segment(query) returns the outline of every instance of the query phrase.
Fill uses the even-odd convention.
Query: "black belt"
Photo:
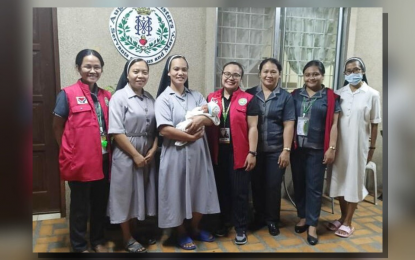
[[[146,136],[150,136],[154,135],[146,132],[142,132],[144,133],[126,133],[124,134],[128,137],[138,137]]]

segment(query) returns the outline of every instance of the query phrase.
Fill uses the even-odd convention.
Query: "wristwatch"
[[[257,156],[257,152],[253,151],[249,151],[250,155],[251,153],[255,158]]]

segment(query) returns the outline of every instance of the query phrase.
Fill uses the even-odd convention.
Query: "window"
[[[264,58],[275,57],[280,61],[283,67],[280,84],[284,89],[291,90],[302,86],[304,82],[302,72],[304,65],[309,61],[315,59],[321,60],[325,66],[326,71],[323,84],[329,87],[333,88],[339,80],[338,66],[342,51],[340,47],[342,30],[337,29],[343,27],[343,8],[218,8],[218,17],[216,70],[216,89],[221,88],[221,74],[223,65],[230,61],[237,61],[243,65],[245,72],[241,86],[244,89],[255,86],[259,84],[258,71],[259,64]]]
[[[221,73],[224,64],[231,61],[236,61],[242,64],[244,68],[244,76],[241,84],[244,89],[248,87],[254,86],[259,84],[258,71],[258,66],[263,57],[272,56],[274,46],[275,24],[275,8],[251,8],[218,8],[218,23],[216,73],[216,89],[221,88]]]
[[[281,61],[283,66],[282,81],[282,87],[286,89],[290,90],[300,87],[304,84],[304,80],[302,70],[307,62],[314,59],[322,61],[325,67],[325,71],[324,82],[325,86],[333,88],[334,81],[336,54],[336,47],[338,32],[339,8],[284,8],[281,12],[282,39],[281,50]]]

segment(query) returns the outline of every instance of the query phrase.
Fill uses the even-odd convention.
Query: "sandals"
[[[331,230],[332,231],[337,231],[342,224],[339,220],[335,220],[331,222],[328,222],[327,229]]]
[[[341,225],[337,231],[336,230],[335,235],[346,238],[350,237],[353,233],[355,229],[354,227],[349,226]],[[340,231],[342,231],[346,233],[346,234],[341,233]]]
[[[186,235],[182,235],[184,236],[179,236],[178,241],[178,243],[179,247],[185,250],[192,250],[196,249],[196,245],[194,244],[192,239],[188,236]],[[190,246],[186,246],[186,244],[193,244]]]
[[[147,251],[145,247],[143,246],[138,242],[134,239],[132,238],[126,243],[125,250],[131,253],[143,253]]]
[[[215,240],[213,236],[210,232],[204,230],[200,230],[200,231],[192,236],[195,240],[206,242],[213,242]]]

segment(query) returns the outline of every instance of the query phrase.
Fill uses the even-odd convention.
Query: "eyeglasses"
[[[360,72],[362,69],[360,68],[356,68],[358,67],[354,68],[351,70],[347,70],[343,73],[346,75],[350,75],[351,73],[355,73],[355,74]]]
[[[92,68],[96,71],[101,71],[102,69],[102,67],[100,66],[93,66],[88,65],[84,66],[81,68],[87,71],[93,70],[92,69]]]
[[[229,72],[222,72],[222,73],[225,77],[226,78],[228,79],[229,78],[232,76],[233,79],[240,79],[241,77],[241,75],[237,73],[233,73],[233,74]]]
[[[305,76],[303,77],[310,78],[316,78],[322,75],[319,73],[308,73],[303,75]]]

